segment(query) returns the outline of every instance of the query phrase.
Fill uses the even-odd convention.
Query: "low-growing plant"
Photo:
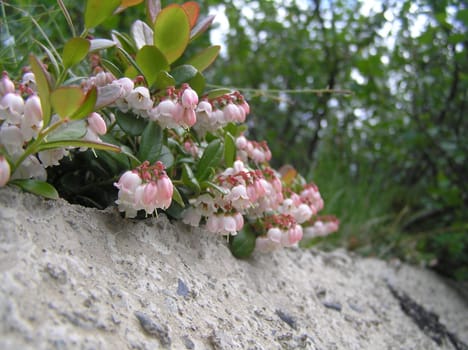
[[[91,35],[95,27],[112,15],[143,2],[127,0],[88,0],[84,12],[84,27],[81,33],[66,41],[61,52],[43,45],[44,57],[30,56],[21,79],[14,80],[4,71],[0,83],[0,186],[10,184],[54,200],[60,195],[72,202],[104,209],[114,202],[126,218],[144,217],[162,212],[191,226],[205,226],[209,232],[228,237],[230,250],[237,257],[248,257],[254,250],[269,251],[285,246],[295,246],[302,239],[331,233],[338,229],[338,219],[329,216],[321,217],[316,214],[324,207],[317,185],[309,183],[290,166],[277,171],[270,166],[271,153],[266,143],[247,139],[245,121],[251,110],[240,92],[224,88],[208,90],[203,71],[211,65],[220,51],[220,46],[210,46],[187,58],[187,47],[213,23],[214,15],[199,20],[199,5],[193,1],[161,7],[159,1],[146,1],[147,21],[134,21],[129,34],[112,30],[108,38],[96,38]],[[74,34],[75,28],[65,6],[58,2]],[[91,73],[87,77],[78,74],[84,67]]]

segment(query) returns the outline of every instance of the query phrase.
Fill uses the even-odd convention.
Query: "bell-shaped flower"
[[[11,172],[10,166],[8,162],[4,156],[2,155],[0,155],[0,187],[1,187],[5,186],[8,182],[10,178]]]
[[[4,95],[0,101],[0,120],[5,120],[12,124],[19,124],[23,116],[24,108],[24,102],[23,98],[19,95],[15,93],[8,93]]]
[[[0,80],[0,97],[1,97],[9,93],[14,93],[15,91],[15,86],[13,82],[10,79],[7,73],[5,72],[4,71]]]

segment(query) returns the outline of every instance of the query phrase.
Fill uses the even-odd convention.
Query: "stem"
[[[65,119],[61,119],[56,123],[51,125],[45,129],[44,129],[39,133],[37,138],[27,147],[22,155],[21,155],[13,166],[12,173],[16,170],[19,166],[28,156],[32,154],[37,153],[38,146],[41,144],[44,139],[48,134],[56,129],[69,120]]]
[[[57,0],[57,2],[62,11],[65,18],[68,24],[73,37],[76,37],[76,34],[74,26],[73,27],[73,22],[67,9],[65,5],[62,0]]]
[[[243,91],[255,93],[259,95],[266,95],[270,93],[275,93],[280,94],[278,93],[299,94],[317,94],[317,95],[334,93],[346,95],[351,95],[354,93],[350,90],[342,89],[331,89],[327,88],[323,89],[259,89],[249,88],[229,87],[230,89]],[[218,85],[212,84],[207,84],[207,86],[214,88],[224,88],[226,87]]]

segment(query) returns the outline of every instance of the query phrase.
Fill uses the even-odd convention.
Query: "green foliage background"
[[[229,20],[229,30],[222,45],[226,50],[207,74],[207,81],[213,84],[237,87],[246,95],[252,108],[249,124],[249,137],[256,140],[267,139],[273,154],[274,165],[291,164],[318,184],[325,201],[325,211],[341,218],[340,232],[320,241],[309,242],[327,248],[341,245],[368,255],[403,258],[408,261],[428,264],[442,272],[458,279],[468,279],[468,146],[466,139],[468,123],[468,7],[463,0],[382,0],[380,9],[363,14],[364,1],[317,0],[261,1],[209,1],[202,2],[202,14],[223,12]],[[47,46],[52,43],[58,51],[69,36],[67,24],[54,0],[35,2],[19,0],[1,4],[0,41],[0,66],[19,77],[19,67],[25,63],[29,51],[41,53],[39,42]],[[128,28],[134,18],[145,16],[143,6],[136,6],[123,16],[113,18],[102,25],[103,34],[109,28]],[[84,5],[78,2],[65,1],[73,20],[79,26]],[[311,93],[310,89],[351,90],[351,95],[336,93]],[[206,36],[197,43],[204,47],[210,39]]]

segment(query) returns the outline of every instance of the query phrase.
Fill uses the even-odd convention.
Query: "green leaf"
[[[214,98],[220,97],[224,95],[231,94],[232,92],[232,90],[227,88],[220,88],[209,91],[207,94],[207,98],[210,99],[216,99]]]
[[[186,63],[193,66],[201,72],[204,70],[212,64],[219,54],[221,46],[217,45],[213,46],[211,46],[205,49],[198,53]]]
[[[169,69],[169,65],[166,58],[162,52],[158,48],[154,46],[144,45],[137,53],[136,58],[136,62],[140,68],[149,86],[153,85],[157,78],[160,71],[165,71]]]
[[[236,156],[236,146],[234,138],[228,131],[225,135],[224,140],[224,159],[226,167],[232,167],[234,163]]]
[[[173,194],[172,198],[177,204],[183,208],[185,207],[185,204],[181,195],[176,186],[174,186],[173,189]]]
[[[202,189],[202,190],[206,190],[207,188],[211,188],[217,191],[221,194],[226,195],[230,192],[229,191],[223,187],[220,186],[210,181],[204,181],[200,184]]]
[[[115,145],[102,142],[98,142],[82,140],[57,140],[59,141],[54,141],[42,143],[38,148],[39,151],[50,149],[71,147],[74,148],[79,148],[84,147],[109,151],[117,152],[121,152],[121,148]]]
[[[43,114],[43,120],[44,128],[48,126],[50,121],[51,111],[50,97],[51,85],[50,78],[48,72],[44,68],[41,62],[34,56],[30,54],[29,61],[31,69],[35,76],[38,93],[41,102],[41,106]]]
[[[154,25],[154,45],[160,49],[166,57],[169,63],[171,64],[181,56],[185,50],[188,44],[190,35],[190,25],[188,17],[184,9],[179,5],[171,5],[166,7],[158,13]]]
[[[167,146],[163,145],[161,149],[161,152],[158,160],[159,160],[164,164],[166,168],[171,168],[174,163],[174,156],[173,156],[171,151]]]
[[[210,169],[215,167],[219,165],[221,159],[223,154],[223,146],[222,142],[218,139],[213,139],[215,140],[211,141],[205,149],[201,158],[198,164],[196,173],[196,177],[199,182],[203,181],[207,179],[210,173]]]
[[[176,81],[175,80],[168,72],[164,71],[160,71],[157,75],[155,81],[154,87],[161,90],[166,88],[170,86],[174,86],[176,85]]]
[[[130,113],[125,113],[119,112],[115,114],[117,123],[124,132],[131,136],[140,136],[145,129],[148,123],[146,119],[141,118],[137,118],[134,114]]]
[[[189,188],[193,190],[197,196],[200,193],[201,189],[200,185],[195,177],[191,168],[187,163],[183,163],[182,168],[182,180],[184,184],[185,185]]]
[[[206,84],[206,82],[204,77],[200,72],[196,72],[198,73],[191,79],[188,82],[192,89],[197,92],[198,96],[200,96],[203,94]]]
[[[58,88],[52,92],[50,97],[51,103],[56,113],[63,119],[71,117],[75,112],[77,112],[81,105],[84,101],[85,96],[82,91],[79,87],[68,86],[64,86]]]
[[[189,82],[192,79],[197,75],[198,71],[196,68],[190,65],[182,65],[175,68],[171,71],[171,74],[174,78],[176,82],[176,85],[180,85],[180,84]]]
[[[22,189],[28,192],[50,199],[59,199],[59,195],[56,189],[50,184],[46,182],[38,180],[30,179],[17,179],[10,182],[11,183],[18,186]]]
[[[229,238],[229,247],[233,255],[237,258],[243,259],[244,258],[248,258],[252,253],[255,248],[256,238],[255,234],[250,230],[249,226],[244,225],[243,230],[239,231],[237,235],[234,236],[230,235]]]
[[[72,120],[77,120],[85,118],[95,110],[95,108],[97,100],[97,90],[96,86],[93,86],[86,94],[83,101],[77,111],[76,110],[70,118]]]
[[[88,0],[86,4],[85,15],[85,27],[88,29],[93,28],[104,21],[109,17],[110,17],[120,4],[121,0]]]
[[[84,38],[76,37],[67,41],[64,47],[62,55],[64,65],[66,69],[78,63],[83,60],[86,56],[90,47],[90,42]]]
[[[161,151],[163,143],[163,133],[161,127],[155,122],[150,121],[146,127],[142,134],[138,157],[142,162],[146,160],[153,164],[159,158]]]
[[[63,124],[58,128],[52,132],[48,136],[47,134],[46,142],[58,141],[69,140],[73,140],[82,138],[86,134],[87,128],[87,124],[85,120],[80,120],[72,122]]]

